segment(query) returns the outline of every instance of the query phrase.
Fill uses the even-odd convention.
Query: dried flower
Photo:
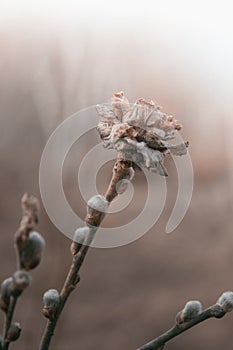
[[[225,312],[229,312],[233,310],[233,292],[231,291],[227,291],[229,292],[224,292],[219,298],[217,302],[217,304],[219,304]]]
[[[122,91],[113,95],[111,100],[111,104],[96,105],[97,112],[100,118],[97,128],[105,147],[115,149],[118,153],[120,157],[126,160],[130,160],[139,167],[144,167],[161,175],[167,175],[167,171],[163,164],[165,154],[170,152],[175,155],[183,155],[187,153],[187,149],[188,143],[184,143],[177,145],[170,144],[170,140],[174,139],[176,131],[180,130],[181,126],[174,117],[162,113],[159,106],[152,101],[147,101],[141,98],[137,100],[135,104],[131,105]]]

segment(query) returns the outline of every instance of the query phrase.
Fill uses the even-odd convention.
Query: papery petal
[[[187,153],[187,151],[188,143],[180,143],[182,144],[174,145],[168,145],[166,146],[173,155],[179,156],[186,155]]]
[[[118,93],[116,93],[114,94],[111,99],[112,108],[115,115],[120,121],[123,121],[123,118],[125,114],[131,111],[130,105],[128,99],[125,97],[123,92],[122,91]]]

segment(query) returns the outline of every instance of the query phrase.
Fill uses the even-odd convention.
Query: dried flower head
[[[188,143],[184,143],[177,145],[170,144],[170,140],[174,139],[176,131],[180,130],[181,126],[174,117],[166,115],[157,104],[152,101],[147,101],[142,98],[138,99],[135,104],[131,105],[122,91],[113,95],[111,100],[111,104],[96,105],[97,112],[100,118],[97,128],[105,147],[115,149],[121,158],[131,161],[138,166],[147,168],[161,175],[167,175],[167,171],[163,164],[165,154],[170,152],[176,155],[183,155],[187,153],[187,149]]]

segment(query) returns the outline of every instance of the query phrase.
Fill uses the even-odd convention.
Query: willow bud
[[[88,212],[92,212],[93,210],[93,209],[100,212],[105,213],[106,213],[109,203],[104,196],[100,195],[96,195],[92,197],[88,200],[87,206],[88,204]]]
[[[89,228],[85,226],[77,229],[74,234],[73,241],[71,245],[71,253],[74,255],[78,253],[90,231],[90,228]]]
[[[7,312],[9,304],[11,293],[11,289],[13,278],[11,277],[9,277],[2,282],[0,290],[0,308],[5,312]]]
[[[57,311],[60,304],[60,296],[57,290],[55,289],[51,289],[47,291],[46,291],[43,296],[43,301],[44,305],[43,310],[43,315],[51,320],[54,319],[55,316]]]
[[[98,226],[98,222],[103,219],[107,211],[109,204],[109,203],[104,196],[100,195],[95,195],[88,200],[87,205],[87,211],[88,217],[92,219],[90,223],[94,226]]]
[[[128,188],[129,180],[123,179],[119,181],[116,186],[116,191],[119,195],[124,193],[127,189]]]
[[[130,167],[128,170],[128,173],[126,177],[124,178],[130,181],[133,179],[135,172],[133,168],[134,167]]]
[[[31,282],[31,277],[27,272],[18,270],[13,274],[12,278],[11,291],[11,295],[15,296],[16,297],[20,295],[23,291]]]
[[[31,231],[27,237],[21,242],[20,246],[18,246],[20,263],[21,268],[26,270],[30,270],[36,267],[40,263],[45,245],[45,241],[41,234],[35,231]]]
[[[185,306],[183,310],[178,313],[176,317],[176,323],[179,324],[186,322],[187,322],[193,319],[202,312],[202,303],[201,305],[200,301],[188,301]]]
[[[16,323],[12,323],[7,333],[7,340],[10,342],[16,341],[19,337],[21,333],[21,328],[20,324],[15,322]]]
[[[229,292],[224,292],[220,297],[217,302],[217,304],[219,304],[225,312],[229,312],[233,310],[233,292],[231,291],[227,291]]]
[[[184,322],[183,315],[183,311],[179,311],[176,316],[175,319],[176,324],[182,324]]]
[[[128,167],[128,172],[123,179],[119,180],[117,184],[116,185],[116,191],[119,195],[124,193],[127,189],[130,182],[133,178],[135,173],[133,168],[131,166],[129,169]]]

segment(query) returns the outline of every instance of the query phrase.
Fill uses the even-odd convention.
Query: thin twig
[[[173,338],[184,332],[189,329],[198,324],[210,318],[220,318],[224,316],[226,312],[224,311],[220,305],[216,304],[208,308],[199,314],[191,320],[180,324],[176,324],[170,329],[164,333],[153,340],[144,345],[137,349],[140,350],[155,350],[162,349],[165,344]]]
[[[61,298],[59,307],[54,318],[48,321],[40,346],[39,350],[48,350],[55,330],[56,325],[64,307],[68,298],[70,294],[75,288],[79,281],[79,277],[78,273],[81,267],[89,248],[89,246],[94,238],[95,234],[103,219],[104,218],[101,212],[93,210],[95,211],[90,216],[88,213],[85,219],[86,223],[90,228],[90,233],[80,250],[77,254],[73,256],[72,262],[64,284],[62,289],[60,293]],[[129,177],[131,162],[118,159],[115,164],[112,177],[109,185],[105,195],[106,200],[110,203],[118,194],[116,189],[117,183],[121,180]]]
[[[21,255],[23,247],[23,244],[26,238],[28,238],[30,231],[32,231],[38,223],[39,207],[39,203],[38,199],[34,196],[27,193],[25,193],[22,198],[21,200],[22,214],[22,218],[18,229],[15,234],[15,244],[17,259],[17,268],[20,269],[22,268]]]
[[[38,222],[39,203],[36,197],[25,193],[21,200],[22,214],[22,218],[18,229],[15,234],[15,244],[17,259],[17,266],[18,270],[23,269],[21,262],[21,255],[22,247],[24,240],[28,237],[31,230],[33,230]],[[10,296],[9,304],[6,311],[4,323],[3,328],[3,350],[7,350],[9,348],[10,342],[7,338],[7,334],[12,322],[13,317],[18,298],[19,295],[14,294]]]
[[[14,312],[18,298],[13,296],[11,296],[7,312],[5,315],[4,325],[3,330],[3,350],[7,350],[9,347],[10,342],[9,342],[7,338],[7,334],[12,322],[12,317],[13,319]]]

